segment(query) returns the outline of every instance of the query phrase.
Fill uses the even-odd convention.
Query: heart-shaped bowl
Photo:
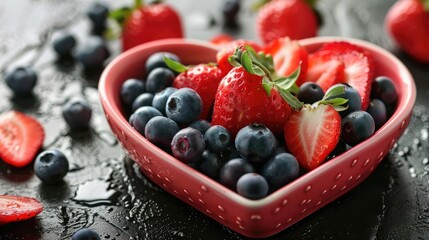
[[[239,233],[249,237],[266,237],[281,231],[319,209],[349,191],[369,176],[383,159],[401,135],[409,123],[416,96],[415,84],[411,75],[405,66],[389,52],[375,45],[361,40],[333,37],[319,37],[299,41],[310,53],[315,51],[325,43],[333,41],[346,41],[362,47],[374,57],[376,71],[375,76],[383,75],[391,78],[398,92],[397,108],[388,121],[368,139],[342,154],[300,177],[291,183],[260,200],[249,200],[232,191],[210,178],[174,158],[151,143],[130,126],[122,110],[120,96],[120,89],[123,82],[129,78],[138,78],[144,75],[144,63],[150,54],[161,51],[173,52],[179,56],[184,64],[192,64],[216,62],[216,47],[207,42],[179,39],[160,40],[141,45],[121,54],[108,65],[102,74],[99,85],[99,92],[104,112],[113,132],[132,158],[137,162],[144,174],[163,189],[217,221]]]

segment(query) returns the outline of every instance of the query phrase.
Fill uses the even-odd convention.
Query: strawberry
[[[210,39],[210,42],[214,44],[219,46],[223,46],[223,45],[228,43],[234,40],[234,38],[229,35],[225,34],[219,34]]]
[[[180,72],[173,82],[173,87],[178,88],[190,88],[196,91],[200,96],[202,100],[203,104],[203,109],[200,115],[200,119],[208,119],[212,108],[214,103],[215,97],[219,83],[222,79],[221,70],[217,66],[206,64],[201,64],[194,66],[187,67],[182,65],[179,63],[167,58],[165,58],[166,65],[176,72]]]
[[[318,22],[317,17],[310,6],[302,0],[273,0],[263,6],[259,11],[257,18],[257,31],[259,36],[263,41],[266,44],[278,38],[289,36],[292,39],[302,39],[316,36],[318,27]]]
[[[268,54],[272,54],[274,64],[274,68],[279,75],[285,76],[289,75],[295,71],[298,66],[301,66],[300,75],[296,83],[300,85],[305,81],[305,77],[307,70],[308,54],[305,48],[303,47],[296,41],[291,40],[287,37],[283,38],[279,38],[273,41],[266,46],[263,51]]]
[[[309,55],[308,62],[308,69],[306,77],[306,81],[315,82],[326,92],[332,85],[343,82],[345,77],[344,70],[345,66],[343,62],[337,59],[335,55],[332,55],[330,51],[320,51]]]
[[[332,55],[331,57],[327,57],[323,60],[326,60],[325,64],[328,64],[332,69],[332,66],[338,65],[338,60],[344,64],[344,80],[342,81],[348,84],[354,88],[359,92],[362,102],[362,110],[366,110],[369,104],[369,100],[373,78],[374,69],[374,65],[372,57],[360,47],[346,42],[332,42],[324,45],[319,51],[325,53],[316,53],[314,54],[327,55]],[[338,80],[333,81],[332,79],[326,77],[326,80],[318,79],[318,83],[325,86],[329,86],[331,83],[338,82]],[[312,62],[309,71],[309,75],[312,76],[313,72],[317,72],[315,65]],[[341,69],[340,72],[332,75],[341,79]],[[314,56],[309,56],[311,60]],[[340,69],[343,67],[337,67]],[[328,81],[330,82],[323,82]]]
[[[30,163],[33,159],[43,143],[44,137],[44,132],[43,128],[38,121],[31,117],[19,112],[11,111],[12,112],[7,112],[0,115],[0,158],[5,162],[16,167],[23,167]]]
[[[332,106],[320,104],[315,108],[309,105],[305,105],[299,112],[295,112],[289,119],[284,126],[284,137],[288,148],[297,159],[300,165],[306,169],[311,170],[323,163],[332,150],[334,150],[340,138],[341,126],[341,118],[339,114]]]
[[[162,3],[146,5],[143,6],[139,0],[136,0],[136,4],[135,8],[125,20],[122,35],[122,46],[124,51],[143,43],[155,40],[167,38],[183,38],[183,32],[180,18],[177,12],[167,4]]]
[[[261,51],[262,47],[258,44],[255,42],[248,40],[239,39],[230,42],[222,46],[222,47],[218,52],[216,58],[217,56],[217,63],[219,67],[222,71],[222,76],[224,76],[234,67],[229,63],[228,58],[233,54],[237,47],[244,46],[250,46],[257,52]]]
[[[20,221],[29,219],[35,216],[40,213],[43,209],[42,204],[35,199],[26,197],[14,196],[0,195],[0,225],[5,224],[12,222]]]
[[[249,46],[245,51],[242,46],[230,57],[230,61],[235,67],[224,77],[220,83],[216,94],[212,119],[212,125],[221,125],[228,129],[232,136],[234,137],[240,129],[252,123],[256,123],[263,124],[274,133],[281,134],[283,129],[283,125],[290,115],[293,108],[300,109],[301,103],[288,91],[299,76],[299,67],[294,73],[287,77],[275,79],[275,75],[272,62],[272,59],[262,54],[258,55]]]
[[[389,33],[402,50],[414,58],[425,63],[429,63],[429,0],[400,0],[391,7],[386,15],[385,22],[386,27]]]

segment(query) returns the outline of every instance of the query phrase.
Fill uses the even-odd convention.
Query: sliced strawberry
[[[178,88],[182,88],[187,87],[193,89],[201,96],[203,103],[203,110],[200,115],[200,118],[204,119],[208,119],[210,113],[214,103],[217,90],[220,81],[222,80],[221,71],[218,67],[214,66],[210,66],[205,64],[201,64],[189,68],[188,70],[178,75],[175,79],[173,83],[173,87]]]
[[[368,106],[372,83],[373,79],[374,65],[372,57],[363,49],[358,46],[352,44],[347,42],[332,42],[324,45],[319,51],[330,51],[330,54],[336,56],[336,59],[344,63],[344,82],[348,84],[354,88],[358,91],[361,97],[362,103],[362,110],[366,110]]]
[[[3,224],[30,219],[38,214],[43,210],[43,206],[36,199],[32,198],[16,196],[12,196],[0,195],[0,225]]]
[[[284,137],[288,148],[297,159],[300,165],[306,169],[311,170],[321,165],[336,146],[340,138],[341,126],[341,118],[338,112],[330,105],[318,105],[315,109],[308,105],[307,105],[298,112],[295,112],[289,119],[284,126]]]
[[[219,34],[210,39],[210,42],[216,45],[217,45],[221,46],[230,42],[234,40],[234,38],[229,35],[225,34]]]
[[[261,46],[255,42],[247,40],[239,39],[240,40],[235,40],[228,43],[222,46],[222,47],[217,54],[217,62],[218,66],[222,71],[222,76],[224,76],[234,67],[229,63],[228,59],[235,51],[237,47],[244,46],[250,46],[257,52],[261,51],[263,47],[259,47]]]
[[[44,132],[43,128],[38,121],[31,117],[19,112],[11,111],[12,112],[7,112],[0,115],[0,157],[3,161],[16,167],[21,167],[25,166],[31,162],[42,145],[44,138]]]
[[[320,51],[309,55],[308,62],[308,68],[306,77],[306,81],[314,82],[318,84],[325,92],[333,85],[339,83],[344,82],[345,78],[344,70],[345,66],[343,62],[337,59],[336,56],[332,55],[330,51]]]
[[[272,55],[275,69],[278,75],[283,76],[287,76],[294,72],[301,65],[300,75],[296,83],[299,85],[305,81],[305,76],[307,72],[308,56],[306,49],[301,46],[298,41],[294,41],[287,38],[279,38],[273,41],[266,46],[263,51],[268,54]]]

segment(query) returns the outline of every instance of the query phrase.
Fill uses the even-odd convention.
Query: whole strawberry
[[[217,90],[219,84],[222,79],[221,70],[216,66],[208,64],[201,64],[194,66],[187,67],[182,65],[179,63],[167,58],[164,58],[169,68],[175,71],[180,73],[173,82],[173,87],[178,89],[183,88],[190,88],[196,91],[201,97],[203,104],[203,109],[200,115],[200,119],[208,119],[212,109],[214,103]]]
[[[259,36],[263,41],[266,44],[278,38],[284,37],[288,37],[292,39],[302,39],[316,36],[318,27],[318,22],[317,17],[310,6],[304,0],[274,0],[264,5],[259,11],[257,18],[257,31]]]
[[[299,110],[301,103],[288,91],[294,84],[299,75],[299,68],[292,74],[285,78],[280,78],[276,77],[273,69],[272,59],[263,55],[257,55],[252,48],[243,49],[243,47],[236,50],[233,56],[230,57],[230,61],[235,67],[224,77],[219,85],[215,100],[212,119],[212,125],[221,125],[228,129],[232,136],[235,136],[240,129],[252,123],[256,123],[263,124],[274,133],[278,134],[282,133],[284,123],[289,117],[292,111],[291,107]]]
[[[389,10],[387,16],[386,14],[385,22],[387,29],[390,34],[401,49],[414,58],[422,62],[429,63],[429,0],[400,0],[393,5]]]
[[[183,38],[183,32],[180,18],[176,11],[167,4],[162,3],[146,5],[142,5],[141,1],[137,0],[136,3],[136,8],[131,13],[125,21],[122,34],[122,46],[124,51],[143,43],[155,40],[167,38]]]

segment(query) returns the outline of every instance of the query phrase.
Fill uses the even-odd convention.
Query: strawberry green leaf
[[[184,72],[188,70],[188,67],[165,56],[164,55],[163,59],[167,66],[172,70],[176,72],[180,73]]]
[[[132,9],[128,7],[122,7],[117,9],[116,9],[109,12],[109,17],[117,22],[121,25],[123,25],[123,24],[130,14],[132,13],[133,9]]]
[[[422,0],[422,3],[426,13],[429,13],[429,0]]]
[[[294,85],[299,76],[300,72],[300,65],[293,73],[285,77],[282,77],[274,80],[276,86],[288,90]]]
[[[344,111],[348,109],[348,106],[333,106],[333,107],[337,112]]]
[[[250,73],[255,75],[256,73],[255,71],[254,73],[252,59],[248,51],[244,51],[241,56],[241,63],[244,69]]]
[[[348,99],[342,98],[332,98],[334,99],[323,100],[318,103],[321,104],[326,104],[334,106],[340,106],[346,104],[348,101]]]
[[[269,81],[269,79],[267,77],[263,77],[262,80],[262,85],[264,89],[268,96],[272,95],[271,94],[271,92],[273,85],[271,81]]]
[[[300,101],[288,91],[286,90],[278,89],[279,92],[283,99],[295,110],[300,110],[304,104],[304,103]]]
[[[235,56],[229,56],[228,58],[228,62],[234,67],[238,67],[242,65],[237,61],[237,60]]]
[[[338,86],[331,88],[330,88],[328,92],[326,92],[323,98],[324,101],[324,99],[333,98],[337,96],[343,95],[345,91],[345,87],[342,85],[338,85]]]

